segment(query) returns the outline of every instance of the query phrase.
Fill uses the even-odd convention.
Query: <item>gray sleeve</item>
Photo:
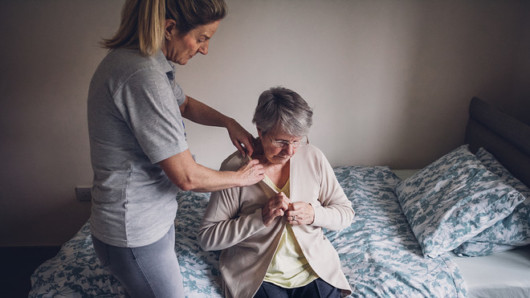
[[[179,108],[179,100],[184,100],[185,96],[178,85],[172,87],[165,73],[145,69],[137,72],[131,76],[113,97],[116,105],[135,137],[140,146],[151,162],[156,163],[181,152],[185,151],[188,147],[185,136],[185,131]],[[180,90],[178,94],[175,93],[176,89]]]
[[[174,82],[173,83],[173,91],[176,99],[179,106],[183,104],[185,100],[186,96],[178,83],[176,81]]]

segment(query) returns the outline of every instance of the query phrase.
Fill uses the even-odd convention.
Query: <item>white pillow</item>
[[[454,249],[464,242],[511,214],[515,207],[525,199],[517,190],[501,181],[498,176],[487,170],[475,156],[468,150],[467,145],[463,145],[442,157],[407,179],[399,183],[396,188],[396,193],[404,213],[422,249],[424,256],[433,258]]]
[[[517,206],[510,215],[472,238],[456,248],[453,252],[461,256],[483,256],[512,249],[516,247],[530,244],[530,189],[515,177],[490,153],[481,147],[476,154],[477,157],[486,168],[500,177],[500,179],[517,190],[526,197],[525,201]]]

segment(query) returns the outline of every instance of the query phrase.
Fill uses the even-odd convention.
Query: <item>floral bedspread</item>
[[[335,173],[347,196],[351,199],[356,215],[354,221],[350,227],[339,232],[328,231],[326,235],[334,245],[338,252],[343,265],[343,270],[353,290],[352,297],[467,297],[467,290],[458,268],[447,254],[434,259],[424,258],[422,251],[402,211],[394,191],[396,184],[401,180],[387,167],[343,167],[335,169]]]
[[[464,283],[458,269],[447,254],[434,259],[424,258],[420,248],[402,212],[394,192],[395,185],[400,181],[388,167],[339,167],[334,170],[347,195],[352,201],[356,216],[354,221],[350,227],[341,231],[326,231],[326,235],[331,241],[339,253],[343,266],[343,270],[353,290],[352,297],[465,297],[466,291]],[[31,278],[32,287],[28,297],[124,297],[124,292],[118,281],[114,278],[100,265],[92,247],[89,224],[87,222],[74,237],[64,244],[57,256],[48,260],[36,269]],[[220,278],[218,267],[218,253],[202,251],[195,240],[202,216],[210,195],[185,192],[178,196],[179,206],[176,223],[176,241],[175,246],[184,280],[184,286],[188,297],[221,297]]]

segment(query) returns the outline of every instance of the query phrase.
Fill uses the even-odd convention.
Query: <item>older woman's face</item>
[[[164,44],[162,50],[167,59],[180,65],[185,65],[192,57],[198,53],[205,55],[208,53],[209,40],[215,33],[219,25],[220,20],[208,24],[199,26],[189,32],[185,36],[180,36],[172,20],[168,20],[166,23],[166,39]]]
[[[281,131],[276,130],[263,135],[260,131],[258,132],[260,136],[265,158],[271,163],[276,164],[284,164],[290,160],[292,156],[296,153],[297,147],[293,144],[303,142],[304,137],[296,136],[291,135]]]

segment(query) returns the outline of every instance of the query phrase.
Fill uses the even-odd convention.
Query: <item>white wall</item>
[[[250,1],[246,1],[231,1],[230,15],[222,24],[212,43],[210,55],[196,59],[179,72],[179,80],[186,91],[229,113],[237,112],[238,118],[247,128],[253,130],[250,120],[257,97],[262,90],[274,85],[284,85],[301,93],[315,109],[315,124],[310,135],[311,141],[321,147],[334,165],[364,164],[368,165],[383,164],[395,167],[419,167],[460,143],[463,138],[463,127],[467,117],[467,104],[473,95],[489,98],[505,97],[512,87],[523,14],[529,15],[520,2],[460,1],[301,1]],[[224,142],[222,157],[232,150],[224,134],[217,134],[207,141],[200,137],[209,130],[190,126],[190,140],[199,159],[209,166],[218,166],[219,158],[211,153],[211,147]]]
[[[309,136],[311,141],[324,151],[333,165],[387,165],[397,168],[420,168],[462,142],[469,100],[474,96],[479,96],[523,117],[523,110],[529,111],[530,37],[530,5],[524,1],[464,1],[260,0],[227,0],[229,13],[211,42],[209,55],[196,57],[186,66],[178,68],[177,79],[187,93],[232,116],[254,134],[251,118],[259,93],[272,86],[281,85],[298,91],[315,110],[314,125]],[[69,238],[89,216],[89,204],[75,201],[74,186],[91,184],[91,176],[86,119],[86,97],[90,77],[105,53],[97,44],[101,37],[109,37],[116,30],[123,1],[82,0],[0,1],[0,26],[2,33],[0,87],[0,155],[5,161],[0,173],[0,246],[58,244]],[[234,150],[223,129],[202,127],[187,122],[190,147],[200,163],[216,169],[224,157]]]

